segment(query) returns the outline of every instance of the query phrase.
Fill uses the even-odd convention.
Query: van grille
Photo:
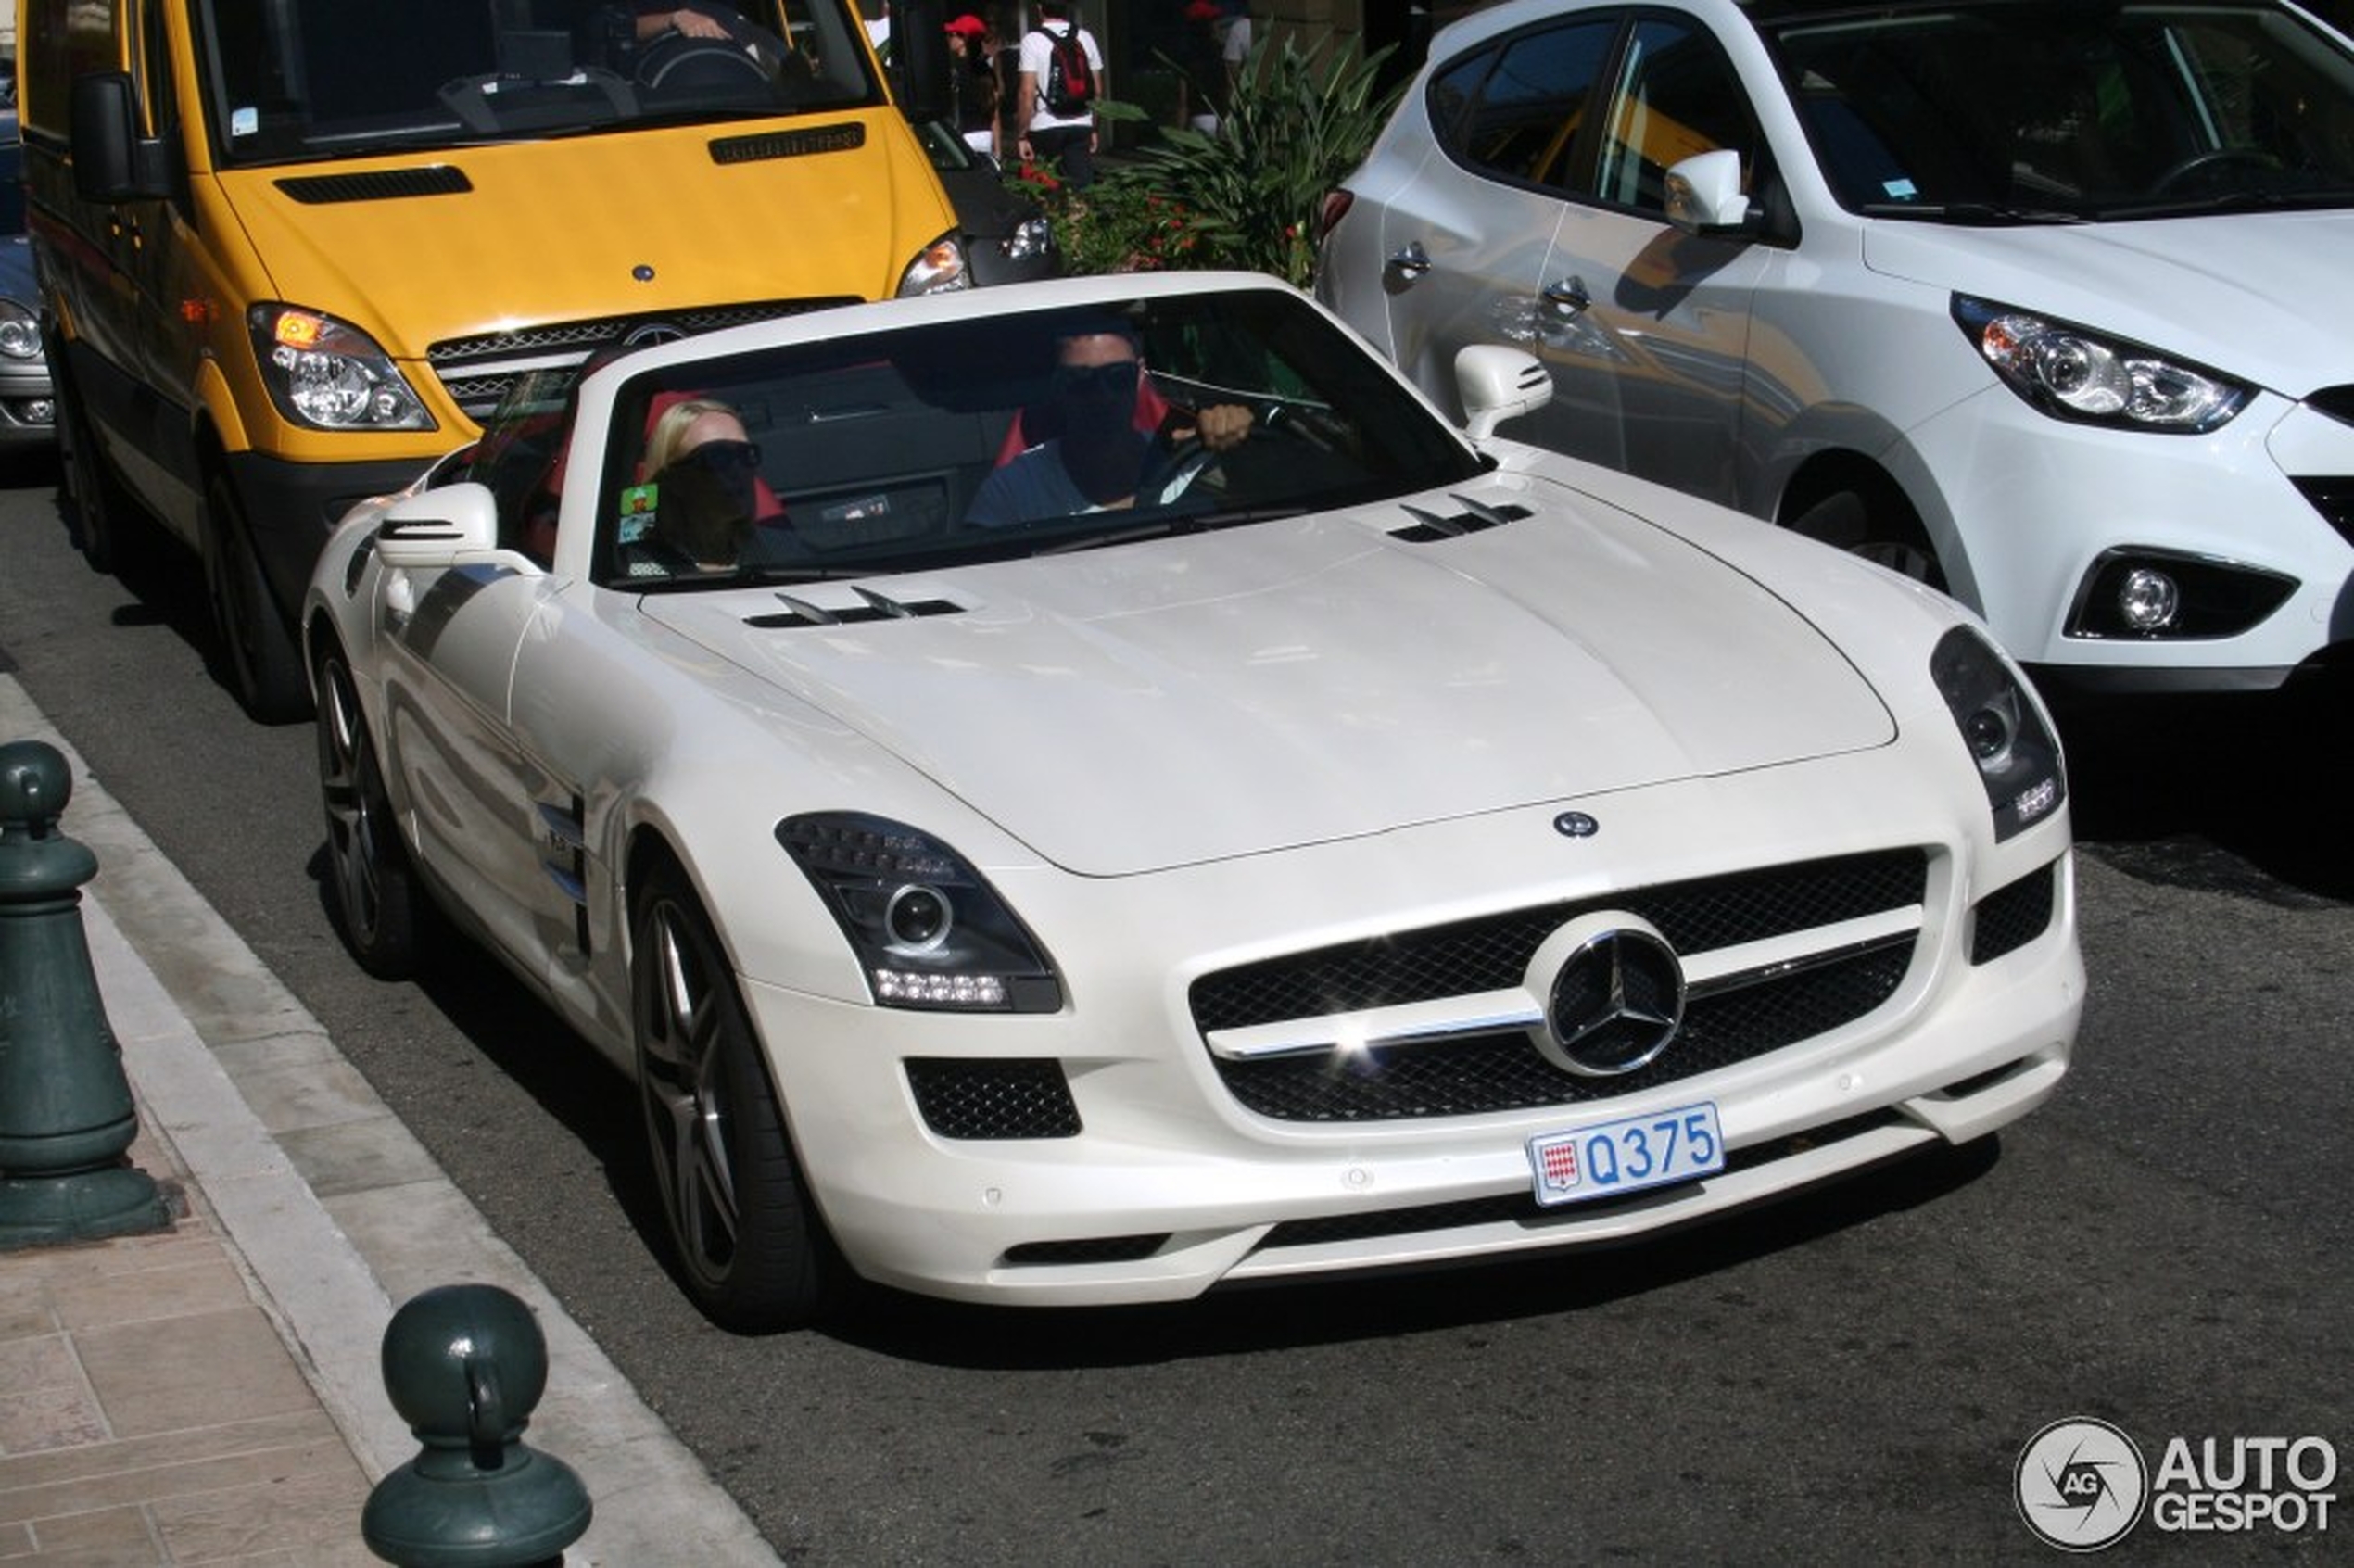
[[[427,360],[450,398],[471,418],[480,424],[498,405],[517,377],[528,371],[554,364],[579,363],[601,349],[618,347],[642,333],[652,335],[650,340],[702,334],[724,328],[779,319],[856,302],[854,297],[759,301],[551,323],[437,342],[428,347]]]

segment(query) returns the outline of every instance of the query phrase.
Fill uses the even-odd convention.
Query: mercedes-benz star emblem
[[[656,322],[639,326],[628,333],[622,338],[622,347],[629,348],[638,348],[683,339],[687,335],[684,330],[667,322]]]
[[[1661,935],[1632,917],[1618,917],[1619,923],[1603,924],[1577,941],[1555,971],[1548,998],[1544,1034],[1538,1042],[1547,1056],[1574,1073],[1591,1077],[1617,1076],[1637,1070],[1656,1059],[1678,1033],[1685,1005],[1685,980],[1677,956]]]

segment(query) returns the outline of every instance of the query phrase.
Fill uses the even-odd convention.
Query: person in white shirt
[[[1103,96],[1103,57],[1095,37],[1072,19],[1069,0],[1040,0],[1041,25],[1023,37],[1019,52],[1019,103],[1017,109],[1018,154],[1026,164],[1058,164],[1061,178],[1074,188],[1084,188],[1095,182],[1094,156],[1098,146],[1095,119],[1091,106],[1057,114],[1050,106],[1048,90],[1056,44],[1074,35],[1089,68],[1093,97]]]

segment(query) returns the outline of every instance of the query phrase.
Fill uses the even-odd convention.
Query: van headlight
[[[1062,1006],[1062,985],[1043,949],[988,882],[957,854],[930,836],[898,822],[858,813],[818,813],[789,817],[776,827],[777,839],[816,887],[856,954],[878,1005],[916,1009],[1005,1012],[1055,1012]]]
[[[280,304],[262,303],[248,310],[248,324],[266,385],[279,411],[293,423],[311,428],[335,430],[432,430],[437,424],[382,348],[364,332],[331,316]]]
[[[2004,384],[2042,412],[2062,420],[2160,433],[2198,434],[2215,429],[2234,417],[2252,397],[2252,387],[2130,342],[2054,319],[1964,296],[1955,296],[1952,315]]]
[[[970,288],[972,282],[962,240],[953,233],[941,236],[918,253],[904,271],[896,291],[898,297],[904,297]]]
[[[2061,750],[2038,698],[2011,663],[1982,636],[1968,626],[1955,626],[1942,638],[1930,656],[1930,677],[1952,714],[1967,751],[1978,769],[1989,801],[1997,841],[2006,840],[2056,812],[2067,797]]]

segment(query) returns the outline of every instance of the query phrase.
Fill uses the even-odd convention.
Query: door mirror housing
[[[161,199],[171,192],[164,141],[139,136],[136,95],[132,77],[124,72],[98,72],[77,77],[72,83],[69,106],[69,126],[77,195],[83,199],[111,204],[135,200]]]
[[[376,525],[376,553],[386,567],[409,569],[438,569],[499,551],[496,499],[487,487],[475,483],[458,483],[406,496],[388,507]],[[516,553],[512,561],[519,566],[525,559]]]
[[[1671,166],[1665,176],[1667,219],[1678,231],[1696,235],[1722,235],[1745,232],[1753,223],[1753,214],[1747,194],[1741,189],[1740,155],[1732,149],[1717,149],[1692,156]]]
[[[1534,411],[1551,400],[1556,386],[1539,360],[1523,350],[1500,345],[1474,344],[1461,349],[1454,360],[1458,391],[1467,413],[1465,432],[1474,442],[1486,440],[1502,422]]]

